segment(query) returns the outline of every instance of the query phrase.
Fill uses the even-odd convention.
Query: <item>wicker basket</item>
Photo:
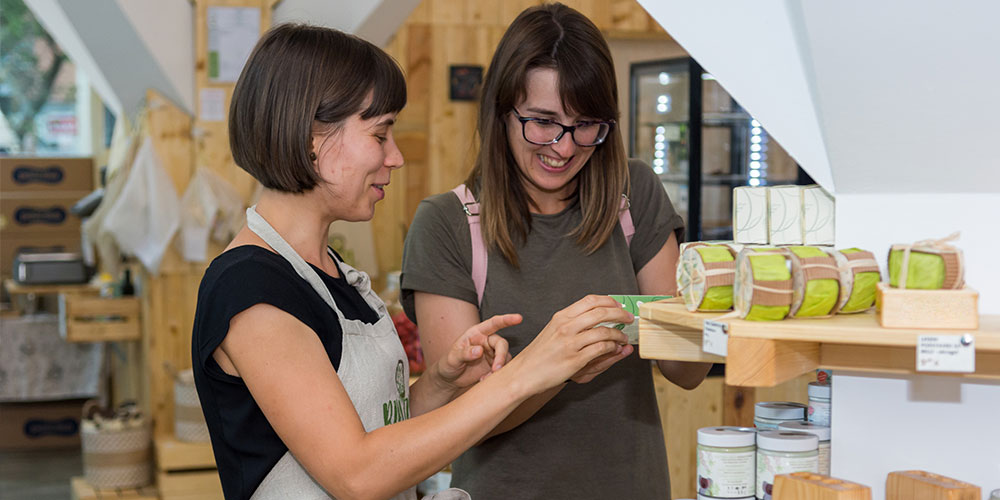
[[[120,488],[137,488],[150,484],[152,479],[151,454],[151,429],[148,419],[140,416],[138,420],[125,423],[118,421],[105,422],[101,425],[96,425],[93,420],[85,419],[81,429],[81,437],[84,475],[87,481],[92,487],[101,489]]]
[[[210,437],[195,387],[192,369],[179,372],[175,377],[174,387],[175,413],[175,436],[179,441],[190,442],[209,442]]]

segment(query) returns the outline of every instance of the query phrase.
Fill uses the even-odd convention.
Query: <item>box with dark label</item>
[[[80,423],[84,400],[53,401],[17,403],[0,403],[0,450],[12,450],[67,448],[80,448]]]
[[[0,199],[0,230],[5,238],[18,234],[41,233],[58,233],[79,235],[81,219],[69,211],[74,204],[89,192],[73,191],[71,192],[56,192],[43,194],[22,192],[3,193]]]
[[[90,191],[94,188],[93,169],[93,162],[91,158],[21,158],[1,157],[0,162],[0,192],[20,192]]]

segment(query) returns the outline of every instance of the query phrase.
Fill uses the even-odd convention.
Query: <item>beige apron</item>
[[[369,276],[334,258],[348,283],[356,289],[372,309],[378,313],[379,320],[371,325],[359,320],[346,319],[336,306],[331,294],[319,276],[265,220],[251,206],[247,211],[248,226],[279,254],[289,261],[298,274],[309,283],[337,315],[343,332],[341,363],[337,373],[363,423],[366,432],[409,418],[409,369],[406,355],[384,304],[372,290]],[[304,469],[290,452],[286,452],[264,479],[252,496],[252,500],[291,499],[327,499],[332,498]],[[411,487],[395,496],[394,499],[416,499],[415,488]],[[334,452],[349,453],[349,449]]]

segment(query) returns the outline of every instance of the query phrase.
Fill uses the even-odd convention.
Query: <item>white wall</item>
[[[967,270],[966,283],[980,292],[980,313],[985,314],[1000,314],[1000,266],[995,261],[1000,241],[1000,220],[996,214],[1000,204],[1000,193],[912,194],[885,193],[879,194],[842,194],[837,195],[836,214],[837,243],[839,247],[857,246],[874,251],[885,272],[887,250],[893,243],[905,243],[923,239],[944,237],[956,231],[961,231],[961,238],[954,244],[963,250]]]
[[[969,380],[944,376],[896,376],[835,371],[833,377],[831,475],[871,486],[873,499],[885,499],[885,482],[889,472],[905,470],[926,470],[981,486],[983,500],[989,499],[989,492],[1000,487],[1000,437],[997,406],[1000,395],[1000,380]]]

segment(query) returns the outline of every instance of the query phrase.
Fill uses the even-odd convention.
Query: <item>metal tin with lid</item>
[[[780,423],[791,421],[806,421],[807,406],[800,403],[792,402],[758,402],[755,406],[755,414],[754,423],[758,430],[776,430]]]
[[[831,435],[831,427],[819,425],[813,422],[786,422],[779,425],[779,430],[783,430],[809,433],[817,436],[818,440],[818,473],[825,475],[830,475]]]
[[[808,411],[808,421],[812,422],[825,426],[830,426],[831,408],[831,386],[827,384],[823,384],[816,382],[808,383],[808,396],[809,400]]]
[[[819,440],[817,436],[809,433],[783,430],[760,430],[757,435],[756,484],[756,497],[761,500],[771,498],[775,475],[797,472],[809,472],[818,473],[818,448]]]
[[[700,498],[727,499],[745,499],[753,494],[755,487],[756,432],[754,428],[744,427],[717,426],[698,429],[697,435],[697,490]]]

